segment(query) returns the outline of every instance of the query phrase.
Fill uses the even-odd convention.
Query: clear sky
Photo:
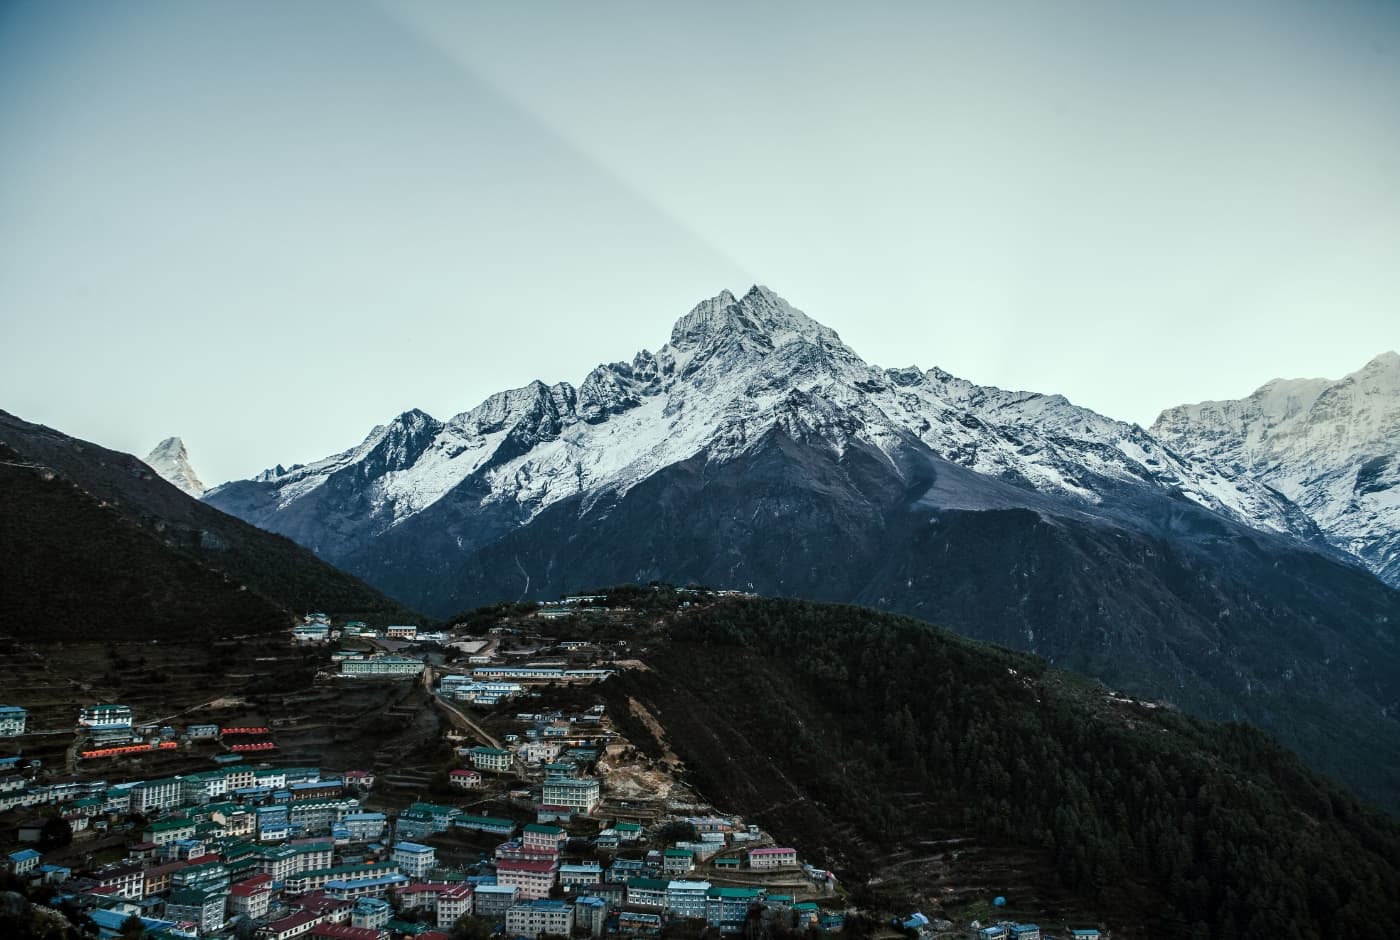
[[[141,456],[164,435],[182,435],[206,484],[321,457],[357,443],[370,427],[414,406],[444,418],[530,379],[579,381],[593,365],[662,345],[673,322],[701,298],[762,282],[838,332],[868,362],[939,367],[981,383],[1059,393],[1111,416],[1147,424],[1163,406],[1245,394],[1273,376],[1340,376],[1400,342],[1400,3],[1388,1],[752,3],[81,2],[0,2],[0,408]]]

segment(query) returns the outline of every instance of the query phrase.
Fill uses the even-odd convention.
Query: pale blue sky
[[[982,383],[1057,392],[1110,415],[1147,424],[1163,406],[1243,394],[1274,375],[1343,375],[1400,339],[1400,2],[751,4],[91,3],[48,1],[0,4],[0,407],[139,455],[165,435],[184,435],[197,470],[210,484],[352,446],[372,426],[411,406],[444,418],[530,379],[579,381],[591,366],[663,344],[672,322],[701,298],[761,281],[834,329],[870,362],[940,367]]]

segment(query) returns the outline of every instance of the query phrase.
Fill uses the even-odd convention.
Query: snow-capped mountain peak
[[[185,444],[180,437],[170,437],[160,442],[145,459],[145,463],[163,478],[191,496],[200,497],[207,490],[191,466]]]
[[[1161,413],[1151,431],[1178,451],[1219,467],[1232,479],[1256,479],[1280,491],[1304,510],[1339,548],[1358,556],[1391,583],[1400,583],[1400,356],[1390,350],[1341,379],[1274,379],[1244,399],[1177,406]]]
[[[755,285],[741,298],[737,299],[727,290],[698,304],[674,325],[669,346],[677,352],[688,351],[700,346],[741,336],[758,342],[761,348],[774,349],[789,342],[801,340],[817,343],[840,344],[840,339],[836,332],[812,319],[765,286]]]
[[[751,451],[775,432],[843,455],[851,446],[862,447],[902,474],[900,454],[911,446],[1023,490],[1097,507],[1123,486],[1178,493],[1202,506],[1259,528],[1316,535],[1287,501],[1249,479],[1225,479],[1216,469],[1171,452],[1140,428],[1103,417],[1057,396],[984,387],[934,368],[881,369],[864,362],[836,333],[757,284],[740,298],[726,290],[701,302],[675,322],[669,341],[658,350],[593,368],[578,385],[537,381],[501,392],[444,422],[413,410],[372,431],[358,446],[310,465],[219,488],[208,496],[217,506],[274,529],[278,519],[308,518],[280,529],[334,557],[444,501],[467,502],[509,525],[522,524],[559,501],[581,495],[587,508],[606,496],[619,497],[665,468],[699,457],[709,464],[723,464]],[[488,529],[463,528],[459,543],[464,549]]]

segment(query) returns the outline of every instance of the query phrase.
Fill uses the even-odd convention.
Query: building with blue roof
[[[98,928],[99,936],[105,940],[120,936],[121,926],[131,915],[117,910],[95,909],[86,913]],[[140,917],[144,928],[148,932],[168,930],[176,926],[176,922],[172,921],[146,917]]]
[[[394,844],[392,860],[403,874],[415,879],[423,879],[436,865],[435,849],[431,846],[405,841]]]
[[[383,898],[391,888],[396,889],[411,883],[403,874],[391,874],[372,878],[332,880],[325,884],[325,890],[328,895],[340,900],[357,900],[363,898]]]
[[[42,857],[41,853],[32,849],[23,849],[8,854],[5,858],[5,867],[14,874],[19,875],[27,874],[37,868]]]
[[[351,841],[366,842],[379,839],[384,833],[387,823],[387,815],[380,812],[357,812],[346,814],[339,820],[339,824],[348,830]]]
[[[474,891],[474,908],[477,915],[487,919],[503,920],[508,909],[517,903],[520,897],[520,889],[516,885],[479,884]]]
[[[42,877],[45,883],[57,884],[66,881],[72,877],[72,869],[67,866],[52,864],[42,864],[36,870]]]
[[[605,928],[609,906],[607,901],[603,898],[591,896],[583,896],[575,898],[575,918],[574,923],[576,929],[586,928],[592,936],[597,937],[602,935]]]
[[[394,912],[392,907],[387,901],[372,897],[362,897],[356,901],[351,913],[351,926],[356,928],[377,930],[383,928],[393,918]]]

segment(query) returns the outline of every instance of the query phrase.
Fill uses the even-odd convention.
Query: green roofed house
[[[816,902],[808,901],[796,903],[793,907],[797,921],[797,928],[802,931],[809,927],[815,927],[819,925],[820,909]]]
[[[415,936],[428,932],[433,929],[429,924],[392,919],[383,924],[384,930],[396,935]]]
[[[215,888],[186,887],[173,890],[166,903],[166,917],[173,921],[190,920],[199,924],[199,933],[208,935],[217,932],[223,925],[225,919],[226,895],[223,890]]]
[[[742,931],[751,905],[757,902],[762,895],[761,889],[742,887],[713,887],[708,890],[706,897],[706,920],[708,925],[717,928],[723,933],[738,933]]]
[[[412,840],[448,830],[457,818],[463,815],[459,808],[419,802],[411,805],[399,814],[396,825],[396,838],[400,840]]]
[[[511,819],[466,815],[460,815],[455,818],[454,823],[455,827],[492,834],[508,836],[514,832],[516,823]]]
[[[742,856],[721,856],[714,858],[712,863],[716,869],[731,870],[736,870],[740,868],[742,863]]]
[[[682,849],[673,848],[665,850],[663,857],[663,873],[670,876],[687,874],[693,870],[695,865],[695,857],[693,851]]]
[[[468,755],[473,767],[481,770],[493,772],[509,772],[512,764],[512,756],[510,751],[500,749],[479,746],[469,749]]]
[[[601,800],[601,785],[599,780],[591,779],[547,779],[542,786],[542,803],[547,805],[568,807],[584,815],[591,813]]]
[[[145,841],[160,845],[180,839],[192,838],[196,830],[196,824],[188,819],[172,818],[149,823],[143,831],[142,836]]]
[[[576,763],[560,761],[545,764],[543,768],[545,773],[546,780],[578,778],[579,768]]]
[[[332,881],[345,881],[364,880],[397,873],[398,867],[393,861],[383,861],[370,863],[345,865],[299,872],[287,876],[284,880],[284,889],[288,895],[297,895],[322,890]]]
[[[660,935],[662,925],[662,914],[656,913],[624,910],[619,913],[618,921],[619,929],[622,935],[648,937]]]
[[[568,840],[568,833],[563,829],[557,826],[538,824],[529,824],[524,827],[522,838],[523,845],[527,848],[535,848],[555,853],[559,852]]]
[[[661,910],[665,908],[667,901],[667,890],[669,882],[661,879],[637,878],[632,878],[627,881],[626,898],[626,903],[631,906],[650,908]]]
[[[711,886],[710,882],[694,880],[674,880],[669,883],[667,893],[667,904],[670,915],[674,918],[696,919],[703,920],[706,915],[706,905],[707,893]]]
[[[75,800],[68,804],[69,812],[76,812],[86,816],[95,816],[103,814],[104,797],[91,796]]]

